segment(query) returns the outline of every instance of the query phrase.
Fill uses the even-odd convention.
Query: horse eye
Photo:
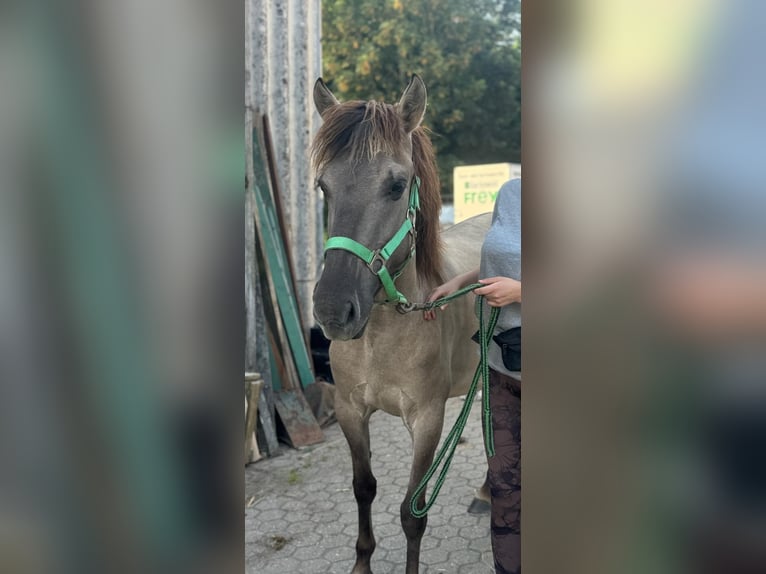
[[[391,191],[391,195],[393,199],[399,199],[403,193],[405,189],[405,183],[401,181],[398,181],[392,184]]]

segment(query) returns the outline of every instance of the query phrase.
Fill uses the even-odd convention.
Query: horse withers
[[[409,484],[399,512],[407,543],[406,574],[418,573],[420,545],[427,518],[415,518],[410,511],[409,499],[432,462],[443,426],[446,399],[466,393],[476,366],[476,351],[469,339],[477,328],[472,294],[453,301],[437,321],[425,321],[420,312],[402,313],[412,301],[422,302],[438,283],[478,266],[482,241],[490,224],[491,215],[479,216],[440,232],[440,188],[433,150],[422,123],[427,101],[425,84],[414,75],[396,105],[373,101],[338,101],[320,78],[314,86],[314,101],[323,121],[312,145],[312,163],[328,209],[328,240],[323,271],[314,290],[314,316],[330,341],[330,361],[336,387],[335,413],[352,452],[353,488],[358,507],[359,528],[353,574],[370,574],[370,560],[375,547],[370,511],[376,492],[376,480],[371,471],[369,417],[378,409],[401,418],[413,441],[413,455]],[[423,507],[424,492],[417,506]]]

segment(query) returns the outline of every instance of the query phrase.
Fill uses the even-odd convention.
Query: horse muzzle
[[[328,339],[333,340],[348,340],[360,338],[363,334],[371,313],[376,293],[381,287],[378,279],[359,258],[345,251],[336,250],[327,253],[322,273],[314,289],[313,297],[314,309],[314,317]]]
[[[351,299],[334,297],[325,301],[315,295],[314,304],[314,317],[321,328],[326,338],[330,340],[339,340],[343,341],[360,338],[364,333],[369,316],[365,317],[361,316],[359,305]]]

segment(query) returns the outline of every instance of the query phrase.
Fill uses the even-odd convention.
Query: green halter
[[[415,252],[415,241],[416,237],[415,222],[416,214],[420,207],[419,196],[420,178],[415,176],[411,185],[409,204],[405,220],[399,229],[394,235],[381,249],[371,250],[358,242],[348,237],[336,236],[329,238],[325,245],[325,255],[328,250],[339,249],[351,252],[364,261],[372,273],[378,276],[387,296],[386,302],[408,305],[406,297],[397,290],[394,283],[411,259]],[[392,276],[386,266],[388,260],[408,235],[412,237],[410,253],[407,259],[399,270]]]

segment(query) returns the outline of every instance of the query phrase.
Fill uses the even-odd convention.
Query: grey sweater
[[[521,281],[521,179],[515,179],[507,182],[501,187],[496,199],[491,227],[486,235],[482,248],[479,278],[487,278],[497,276],[507,277]],[[521,303],[514,303],[502,308],[495,331],[496,334],[521,325]],[[497,344],[492,341],[489,351],[489,366],[497,371],[521,379],[521,372],[509,372],[503,365],[501,350]],[[485,304],[485,321],[489,315],[489,307]]]

